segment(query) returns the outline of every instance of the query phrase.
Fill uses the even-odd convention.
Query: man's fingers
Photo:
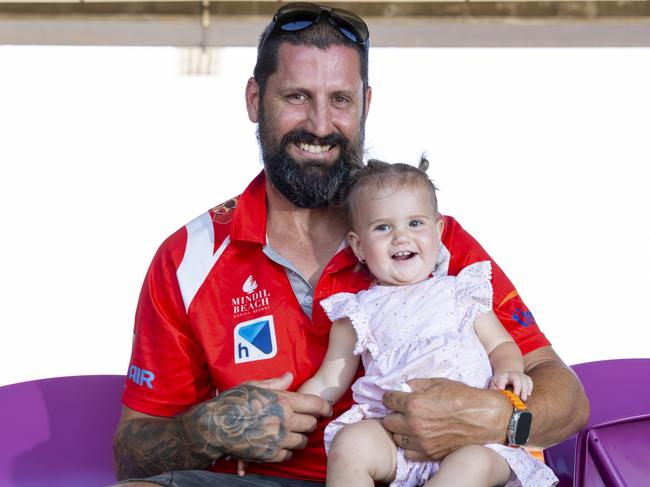
[[[289,431],[301,433],[306,433],[313,432],[317,425],[317,420],[314,416],[306,414],[293,414],[287,421],[286,426]]]
[[[407,450],[413,447],[412,439],[409,436],[402,433],[396,433],[398,434],[393,434],[393,440],[397,446],[401,447],[405,450]]]
[[[269,461],[272,462],[277,463],[281,463],[286,461],[290,459],[293,455],[293,451],[289,449],[283,449],[278,451],[276,455]]]
[[[450,382],[454,382],[449,379],[443,378],[431,378],[429,379],[411,379],[407,381],[408,386],[410,387],[412,392],[417,392],[429,389],[443,383]]]
[[[248,384],[267,389],[271,389],[279,391],[283,391],[288,389],[293,381],[293,374],[289,372],[285,372],[282,376],[256,381],[252,381]]]
[[[315,416],[330,416],[332,412],[331,405],[325,400],[316,395],[286,392],[292,410],[296,413],[308,414]],[[253,386],[282,392],[287,390],[293,382],[294,378],[292,372],[285,372],[282,376],[256,381],[251,381],[248,384]]]
[[[411,393],[399,391],[389,391],[384,394],[383,399],[383,404],[390,410],[403,412],[406,406],[407,401],[411,394]]]
[[[289,433],[283,442],[284,449],[291,450],[298,450],[302,449],[306,447],[308,442],[308,438],[306,435],[297,433]]]
[[[310,394],[290,393],[291,407],[295,413],[303,414],[307,414],[320,417],[321,416],[330,416],[332,412],[331,405],[325,400],[318,396]]]
[[[417,461],[431,461],[431,457],[425,454],[418,451],[414,450],[405,449],[404,452],[405,457],[410,460]]]
[[[409,429],[404,415],[400,413],[393,412],[386,416],[383,420],[383,424],[386,429],[391,432],[395,434],[405,434],[409,432]]]

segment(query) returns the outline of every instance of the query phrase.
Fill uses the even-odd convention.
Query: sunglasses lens
[[[302,3],[293,3],[282,7],[276,12],[276,22],[281,29],[287,31],[297,31],[302,30],[310,26],[319,19],[320,13],[320,9],[317,5]]]
[[[365,43],[369,37],[368,29],[365,23],[358,17],[350,12],[343,10],[337,9],[333,11],[331,16],[342,34],[352,41],[361,44]]]
[[[314,20],[292,20],[288,21],[284,21],[278,24],[281,29],[288,32],[297,31],[303,30],[310,26],[314,23]]]
[[[274,19],[278,28],[287,32],[294,32],[306,29],[320,20],[322,14],[326,13],[332,22],[345,37],[351,41],[358,44],[365,44],[369,36],[368,28],[361,18],[346,10],[338,9],[331,9],[317,5],[308,3],[293,3],[282,7],[278,10]]]

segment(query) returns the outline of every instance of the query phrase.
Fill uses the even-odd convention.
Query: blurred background
[[[147,266],[163,239],[197,215],[240,192],[261,169],[254,127],[245,113],[244,88],[254,66],[256,39],[281,2],[216,1],[86,2],[0,2],[0,257],[0,385],[32,379],[68,375],[125,373],[129,359],[135,306]],[[432,160],[429,174],[439,187],[440,210],[457,218],[481,243],[510,276],[556,350],[570,364],[610,358],[649,357],[650,319],[645,309],[650,279],[647,169],[650,165],[650,1],[335,2],[366,17],[371,30],[370,78],[373,100],[367,125],[367,157],[415,164],[423,151]]]

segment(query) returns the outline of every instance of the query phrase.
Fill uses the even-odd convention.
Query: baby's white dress
[[[477,316],[492,309],[491,263],[484,261],[466,267],[456,276],[436,276],[414,285],[402,286],[377,285],[357,294],[338,293],[320,302],[332,321],[344,317],[350,318],[357,336],[354,353],[361,355],[366,374],[357,380],[352,387],[355,405],[329,424],[325,431],[325,447],[328,452],[333,438],[342,427],[365,419],[385,417],[390,411],[381,404],[384,393],[390,390],[410,391],[407,381],[414,378],[442,377],[459,381],[474,387],[484,388],[488,385],[492,372],[487,355],[474,330],[473,323]],[[516,477],[512,476],[507,486],[539,487],[553,485],[558,481],[551,470],[522,449],[496,444],[487,445],[506,459]],[[401,487],[421,485],[438,470],[438,462],[416,462],[406,459],[402,449],[398,447],[398,461],[396,477],[391,486]]]

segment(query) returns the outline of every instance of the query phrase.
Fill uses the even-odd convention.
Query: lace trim
[[[356,295],[349,293],[338,293],[320,302],[331,322],[344,317],[349,318],[357,336],[357,339],[353,354],[359,354],[367,349],[375,359],[379,353],[379,348],[375,339],[370,332],[368,316],[361,308],[357,299]]]

